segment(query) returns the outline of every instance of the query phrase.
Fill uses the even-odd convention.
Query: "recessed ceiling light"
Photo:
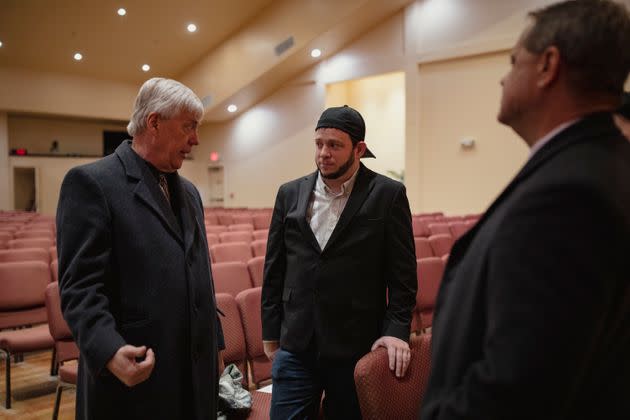
[[[144,72],[148,72],[150,70],[150,66],[147,64],[143,64],[142,67],[141,67]]]
[[[3,45],[2,41],[0,41],[0,47],[4,46]]]
[[[322,52],[321,51],[321,50],[316,48],[311,51],[311,56],[314,58],[320,57]]]
[[[227,107],[228,112],[233,113],[237,111],[238,109],[237,105],[231,104]]]
[[[127,12],[126,9],[122,8],[120,8],[117,10],[117,14],[120,16],[125,16]]]
[[[197,30],[197,26],[193,23],[191,23],[187,25],[187,30],[192,33],[196,31]]]
[[[81,53],[78,52],[74,54],[74,58],[77,62],[78,61],[82,60],[83,57]]]

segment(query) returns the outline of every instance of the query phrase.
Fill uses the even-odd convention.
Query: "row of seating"
[[[210,258],[213,264],[223,262],[238,261],[246,263],[251,259],[255,257],[263,256],[266,254],[267,240],[258,240],[250,243],[244,242],[238,242],[222,243],[211,245],[209,247]]]
[[[447,234],[453,236],[456,240],[463,235],[476,224],[477,219],[473,219],[461,221],[462,220],[446,222],[429,222],[425,220],[417,218],[413,218],[412,221],[413,237],[427,237],[438,234]]]
[[[246,263],[238,261],[212,263],[212,273],[216,293],[226,293],[235,296],[240,292],[247,289],[255,287],[261,287],[263,283],[264,256],[259,256],[251,259]]]
[[[450,254],[453,245],[455,240],[450,234],[437,234],[427,237],[414,237],[416,258],[441,257]]]
[[[209,244],[223,243],[234,242],[251,242],[257,240],[266,240],[268,236],[268,230],[244,231],[231,231],[218,233],[214,233],[210,230],[207,230],[206,233],[208,240]]]
[[[263,211],[254,213],[245,212],[235,213],[224,212],[210,213],[205,213],[204,220],[206,225],[218,225],[227,226],[235,224],[249,224],[253,225],[255,229],[268,229],[271,221],[271,210],[267,211]]]

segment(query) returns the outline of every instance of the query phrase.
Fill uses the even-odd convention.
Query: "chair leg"
[[[58,367],[57,360],[56,347],[53,347],[52,351],[52,355],[50,371],[50,375],[55,377],[58,373]]]
[[[0,349],[0,353],[5,354],[5,362],[6,366],[5,373],[6,377],[5,382],[5,408],[10,410],[11,406],[11,387],[10,376],[11,356],[10,352],[4,349]]]
[[[55,402],[53,412],[52,420],[57,420],[60,406],[61,395],[63,390],[63,386],[61,382],[59,382],[57,387],[56,394]]]

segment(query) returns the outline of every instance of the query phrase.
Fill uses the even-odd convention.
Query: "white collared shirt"
[[[529,160],[544,146],[553,138],[558,134],[570,126],[574,124],[580,120],[579,118],[563,123],[552,130],[534,144],[534,146],[530,148]]]
[[[334,193],[324,182],[319,171],[314,189],[311,195],[306,217],[309,224],[322,250],[324,249],[346,205],[355,182],[358,170],[347,181],[342,184],[340,193]]]

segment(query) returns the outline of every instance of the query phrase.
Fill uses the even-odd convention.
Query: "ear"
[[[358,153],[358,158],[360,158],[364,155],[367,148],[367,147],[364,141],[358,141],[356,145],[356,149]]]
[[[538,87],[543,88],[548,87],[559,77],[561,60],[560,53],[557,47],[553,46],[549,46],[540,54],[537,65],[538,74],[539,74],[537,83]]]
[[[155,112],[153,112],[148,115],[146,119],[147,125],[147,129],[152,131],[157,129],[158,127],[159,119],[159,115]]]

